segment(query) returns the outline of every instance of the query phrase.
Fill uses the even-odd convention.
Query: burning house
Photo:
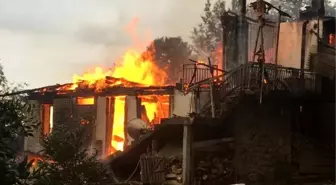
[[[41,149],[39,143],[40,135],[47,135],[62,124],[73,125],[80,125],[87,128],[89,138],[86,145],[101,152],[101,157],[109,160],[110,167],[115,174],[126,179],[138,172],[135,179],[147,183],[162,183],[166,176],[166,158],[183,155],[183,164],[174,164],[168,172],[182,176],[185,184],[192,184],[192,181],[207,184],[225,184],[241,182],[256,183],[260,182],[289,184],[290,180],[299,182],[312,178],[327,180],[335,172],[334,163],[334,113],[334,95],[324,90],[332,86],[321,83],[321,75],[317,73],[325,67],[315,71],[306,70],[299,62],[306,63],[308,53],[312,53],[311,48],[319,43],[313,32],[309,32],[307,42],[301,47],[302,42],[297,41],[296,46],[288,47],[286,43],[300,35],[300,39],[306,38],[290,27],[298,23],[281,23],[278,32],[291,29],[292,35],[277,33],[280,39],[278,49],[274,45],[274,25],[269,24],[263,25],[271,30],[265,37],[272,37],[260,51],[250,56],[248,51],[259,44],[249,41],[241,55],[245,55],[246,61],[240,62],[238,51],[243,44],[234,45],[232,40],[227,40],[224,48],[223,67],[230,71],[223,71],[216,66],[205,62],[195,62],[183,66],[181,83],[173,86],[165,83],[166,72],[157,68],[151,60],[142,60],[139,54],[126,53],[123,61],[113,69],[105,71],[99,68],[81,76],[75,75],[72,83],[45,87],[26,91],[29,95],[30,102],[35,105],[34,115],[42,122],[40,129],[36,131],[35,137],[25,138],[25,150],[37,155]],[[254,58],[261,53],[265,56],[258,62],[247,63],[248,58]],[[225,27],[223,35],[224,40],[230,36],[230,27]],[[293,52],[293,48],[298,49],[307,48],[307,53]],[[266,57],[268,48],[271,51],[279,49],[279,57],[272,52]],[[311,21],[309,29],[314,26],[316,21]],[[322,65],[323,60],[317,60],[316,64]],[[296,56],[288,57],[288,52]],[[292,59],[283,59],[281,55]],[[116,151],[123,151],[119,156]],[[302,21],[298,27],[302,28]],[[286,47],[292,50],[287,52]]]
[[[38,154],[41,150],[40,141],[41,135],[47,135],[59,126],[66,124],[69,126],[80,125],[86,128],[88,137],[87,145],[99,151],[103,158],[118,151],[122,151],[132,145],[132,143],[139,139],[140,133],[149,130],[153,130],[163,119],[171,117],[173,115],[186,116],[190,109],[191,96],[185,94],[177,89],[173,86],[165,84],[164,80],[167,74],[164,71],[157,68],[152,61],[141,60],[135,53],[127,53],[120,65],[113,69],[104,71],[100,68],[87,72],[82,76],[74,75],[72,83],[43,87],[26,91],[28,93],[30,103],[34,105],[34,114],[41,123],[40,129],[35,132],[34,137],[25,137],[24,150],[32,154]],[[198,79],[203,78],[208,78],[210,74],[208,69],[199,70]],[[189,72],[194,71],[194,65],[188,65],[184,71]]]
[[[99,150],[102,156],[106,156],[118,150],[122,151],[126,147],[135,139],[133,134],[126,132],[133,129],[126,126],[133,127],[132,123],[137,127],[143,127],[143,129],[148,129],[160,123],[160,119],[169,117],[171,113],[170,106],[171,97],[174,92],[172,86],[148,86],[138,83],[131,82],[124,79],[107,76],[100,79],[95,79],[91,82],[84,80],[80,82],[46,87],[42,88],[30,93],[29,97],[31,102],[35,105],[36,115],[40,115],[41,129],[43,135],[49,134],[55,128],[60,125],[65,124],[71,125],[78,124],[88,127],[87,131],[90,136],[89,145]],[[25,150],[28,151],[38,153],[40,149],[38,139],[40,135],[38,133],[35,138],[27,138],[25,141]]]

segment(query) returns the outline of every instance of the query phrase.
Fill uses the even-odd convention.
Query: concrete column
[[[130,120],[134,119],[138,118],[138,104],[137,97],[135,96],[126,96],[125,103],[125,128],[129,121],[132,121]],[[125,145],[129,147],[134,140],[127,132],[125,129],[126,137]]]
[[[104,147],[108,141],[104,140],[106,139],[106,121],[107,117],[106,112],[106,104],[107,98],[105,97],[97,97],[96,102],[96,107],[97,105],[96,112],[97,110],[96,117],[96,122],[95,120],[96,125],[94,126],[96,126],[95,133],[96,131],[95,137],[95,141],[93,141],[93,143],[97,143],[97,141],[101,141],[102,147],[98,149],[98,148],[95,149],[101,150],[102,155],[104,155],[106,152],[106,148]]]

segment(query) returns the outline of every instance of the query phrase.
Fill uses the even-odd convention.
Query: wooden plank
[[[93,90],[89,89],[85,90],[69,91],[62,93],[64,94],[59,94],[56,92],[47,92],[43,94],[39,93],[40,92],[31,93],[28,98],[28,99],[33,100],[43,100],[45,101],[49,99],[56,99],[74,97],[82,97],[103,96],[123,96],[121,95],[128,96],[149,95],[169,95],[173,94],[174,88],[173,86],[167,86],[163,87],[148,87],[142,88],[122,87],[118,87],[110,88],[104,91],[100,92],[94,92]]]
[[[166,118],[161,120],[161,124],[164,125],[182,125],[191,124],[191,120],[190,117],[173,117],[171,118]]]
[[[213,145],[225,143],[229,143],[234,141],[234,138],[232,137],[228,137],[230,138],[224,138],[212,140],[203,141],[199,142],[195,142],[193,145],[194,148],[198,148],[207,147]]]

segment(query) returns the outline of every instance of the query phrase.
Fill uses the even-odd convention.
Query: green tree
[[[43,140],[42,145],[43,149],[42,153],[43,153],[41,161],[38,162],[36,168],[32,173],[30,178],[32,184],[37,185],[57,185],[61,184],[68,185],[75,185],[79,184],[84,185],[99,185],[111,183],[111,180],[108,174],[107,168],[98,160],[97,153],[89,154],[89,149],[85,147],[85,142],[87,138],[87,135],[83,126],[75,128],[70,128],[65,125],[53,129],[53,132]]]
[[[216,1],[213,5],[212,5],[210,0],[207,0],[205,4],[204,10],[204,14],[201,17],[202,22],[195,27],[193,29],[191,33],[191,37],[195,52],[200,54],[207,55],[207,57],[210,57],[212,52],[216,51],[215,50],[218,46],[222,39],[222,32],[221,17],[223,14],[225,10],[225,1],[221,0]]]
[[[28,104],[24,96],[18,95],[17,96],[3,97],[0,98],[0,174],[1,184],[8,185],[18,184],[22,184],[29,175],[29,169],[33,161],[27,161],[27,157],[22,162],[15,160],[17,159],[18,149],[22,148],[22,143],[19,142],[23,137],[32,136],[33,130],[37,128],[38,122],[29,115],[32,111],[32,107]],[[10,86],[3,72],[2,66],[0,64],[0,94],[12,93],[22,88],[22,86],[18,86],[10,87]]]
[[[191,53],[191,51],[190,47],[187,42],[184,42],[181,37],[163,37],[155,39],[147,48],[147,51],[144,53],[153,55],[153,59],[159,67],[166,70],[167,72],[168,78],[168,82],[173,83],[177,82],[178,80],[180,70],[181,72],[182,66],[183,64],[188,62],[189,57]]]

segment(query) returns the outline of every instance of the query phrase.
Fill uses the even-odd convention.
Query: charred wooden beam
[[[63,91],[62,93],[56,92],[46,92],[42,94],[43,93],[35,92],[31,93],[28,97],[28,99],[33,100],[48,100],[58,98],[77,97],[110,96],[125,96],[152,95],[166,95],[173,94],[174,90],[174,86],[165,86],[163,87],[114,87],[106,89],[100,92],[96,92],[92,89],[79,89],[75,91]]]
[[[227,138],[223,138],[219,139],[211,140],[196,142],[195,142],[193,147],[195,148],[199,148],[206,147],[219,144],[225,143],[229,143],[234,142],[234,138],[233,137],[229,137]]]
[[[35,92],[42,92],[40,93],[48,92],[48,89],[57,89],[66,85],[69,85],[67,84],[57,84],[55,85],[48,86],[37,88],[31,89],[19,91],[8,93],[7,93],[0,95],[0,97],[12,96],[24,94],[27,94]]]

